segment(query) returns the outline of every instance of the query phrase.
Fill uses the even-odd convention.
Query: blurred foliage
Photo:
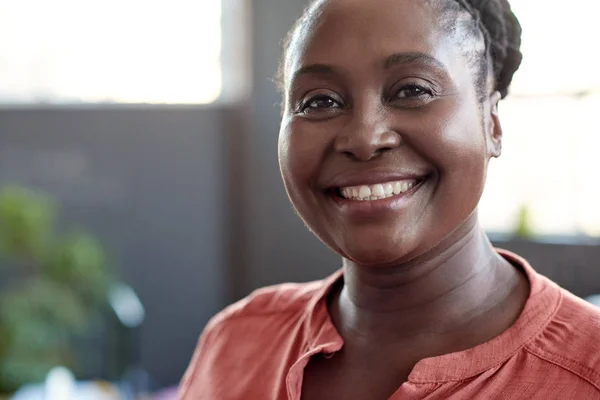
[[[533,238],[534,234],[532,226],[530,212],[528,206],[522,205],[519,209],[516,220],[516,225],[514,234],[516,238],[523,239],[528,239]]]
[[[3,189],[0,193],[0,255],[25,259],[30,257],[35,258],[43,257],[45,249],[50,239],[48,236],[51,232],[56,214],[56,206],[49,198],[34,194],[23,188],[12,188]]]
[[[79,362],[85,355],[72,344],[78,338],[85,336],[108,304],[106,296],[113,279],[104,251],[96,239],[85,233],[60,235],[55,227],[58,211],[57,203],[45,196],[19,187],[8,187],[0,190],[0,271],[4,281],[6,276],[12,277],[7,288],[0,294],[0,393],[9,393],[25,383],[41,381],[52,367],[61,365],[71,369],[77,374]]]

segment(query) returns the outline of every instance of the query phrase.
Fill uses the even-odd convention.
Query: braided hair
[[[482,36],[485,51],[470,56],[479,60],[479,67],[476,77],[476,83],[479,90],[485,89],[485,81],[490,73],[493,80],[494,89],[500,92],[502,98],[506,97],[514,74],[518,69],[522,60],[522,54],[520,50],[522,29],[519,22],[512,10],[508,0],[443,0],[445,5],[442,9],[447,16],[457,15],[455,11],[466,10],[470,17],[469,21],[463,23],[462,28],[466,28],[472,38]]]
[[[460,43],[469,60],[475,67],[475,83],[481,101],[489,95],[489,84],[500,93],[502,98],[506,97],[514,74],[518,69],[522,61],[521,44],[521,27],[509,4],[508,0],[435,0],[436,5],[440,7],[444,28],[452,33],[461,37]],[[313,0],[289,32],[284,42],[284,48],[277,75],[277,82],[280,90],[284,91],[286,63],[289,50],[300,31],[318,19],[326,0]],[[473,41],[482,42],[479,46],[473,45]],[[468,18],[458,18],[466,12]],[[491,78],[492,82],[488,83]]]

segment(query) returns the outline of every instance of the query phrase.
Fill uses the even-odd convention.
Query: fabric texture
[[[390,400],[493,399],[574,399],[579,400],[600,399],[600,311],[534,271],[524,259],[507,251],[497,250],[503,257],[524,271],[530,283],[530,294],[521,315],[511,327],[492,340],[467,350],[421,360]],[[179,400],[300,400],[304,368],[312,355],[319,353],[333,353],[342,349],[343,341],[330,319],[326,303],[327,295],[336,282],[344,278],[341,270],[324,280],[301,284],[283,284],[258,290],[239,302],[228,307],[211,320],[202,334],[192,360],[180,385]]]

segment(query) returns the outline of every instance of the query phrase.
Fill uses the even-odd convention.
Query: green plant
[[[516,224],[514,232],[514,236],[520,239],[529,239],[534,236],[534,233],[532,227],[530,212],[528,205],[523,205],[519,208],[516,220]]]
[[[57,204],[49,197],[19,187],[8,187],[0,190],[0,268],[3,290],[0,294],[0,393],[13,391],[23,384],[42,380],[51,367],[59,365],[65,366],[77,372],[80,360],[84,356],[74,343],[89,332],[107,304],[106,295],[113,278],[103,249],[95,238],[85,233],[59,234],[55,226],[58,212]]]

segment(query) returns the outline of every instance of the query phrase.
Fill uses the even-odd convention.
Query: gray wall
[[[137,291],[148,312],[141,338],[141,362],[161,384],[172,384],[178,382],[189,359],[199,333],[209,317],[228,301],[229,294],[225,236],[228,223],[227,184],[228,177],[226,144],[230,115],[228,110],[204,108],[126,108],[121,110],[63,109],[0,111],[0,184],[13,183],[22,184],[55,194],[64,207],[64,222],[77,224],[99,235],[121,270],[125,280]]]
[[[509,240],[493,243],[498,247],[512,251],[523,257],[540,273],[560,284],[564,288],[581,297],[585,297],[595,294],[600,294],[600,240],[585,240],[594,244],[569,244],[551,243],[517,240]],[[566,238],[562,240],[567,242]]]

